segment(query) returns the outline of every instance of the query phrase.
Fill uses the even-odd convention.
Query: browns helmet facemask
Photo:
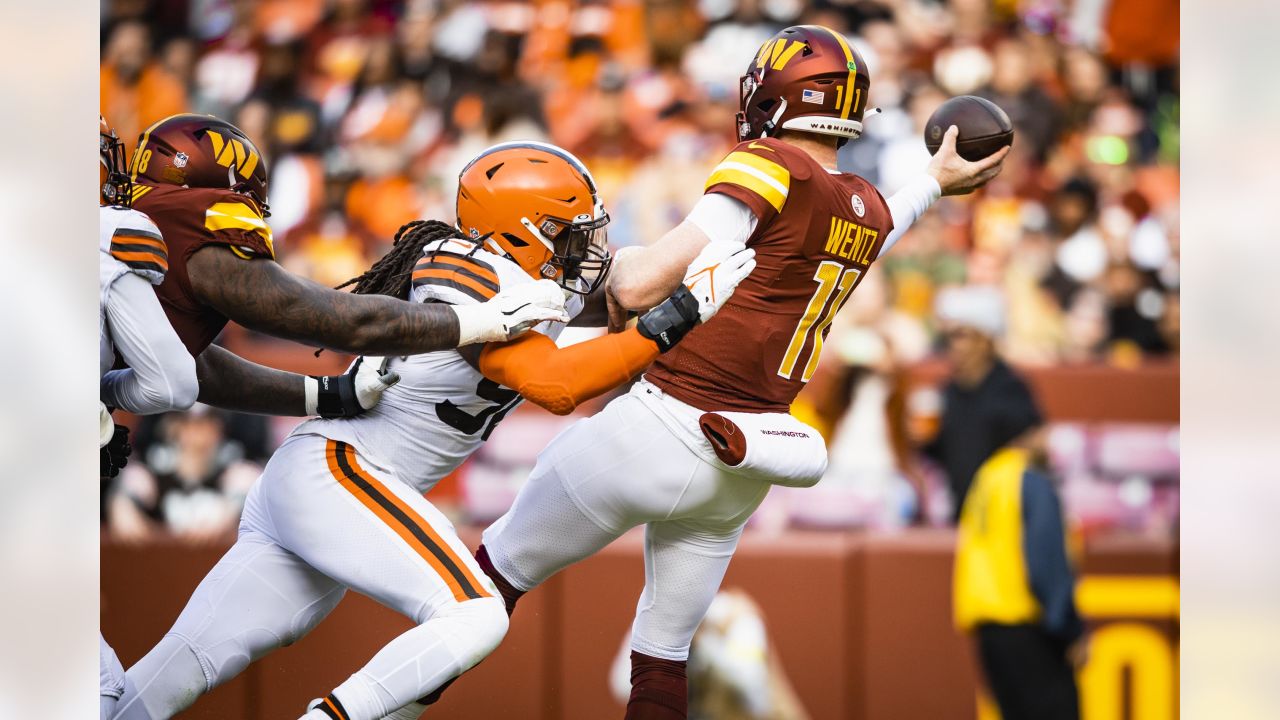
[[[556,146],[534,142],[511,142],[496,145],[483,151],[460,172],[456,207],[459,230],[498,253],[509,257],[533,277],[553,279],[570,292],[586,295],[596,289],[607,273],[611,260],[607,246],[606,226],[609,220],[590,172],[574,155]]]
[[[155,123],[141,134],[130,165],[130,173],[132,181],[206,188],[224,188],[252,197],[266,216],[268,178],[265,158],[250,138],[234,125],[211,115],[177,114]]]
[[[100,161],[102,168],[100,175],[100,202],[109,205],[128,207],[131,203],[131,181],[126,168],[124,145],[115,132],[108,124],[104,116],[100,115]]]
[[[737,115],[737,133],[740,141],[764,137],[776,137],[783,129],[838,136],[841,143],[861,136],[863,116],[867,105],[870,80],[866,64],[854,47],[839,33],[819,25],[789,26],[761,45],[741,81],[740,111]]]

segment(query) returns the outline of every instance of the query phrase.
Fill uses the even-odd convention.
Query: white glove
[[[689,266],[683,282],[699,302],[699,313],[701,322],[706,322],[725,304],[740,282],[756,268],[755,251],[736,241],[716,240],[709,242]]]
[[[401,378],[397,372],[387,370],[388,359],[380,356],[365,356],[362,363],[356,368],[354,379],[354,388],[357,400],[364,410],[368,410],[377,405],[385,391],[399,382]]]
[[[357,359],[344,375],[304,378],[305,414],[329,418],[357,416],[377,405],[386,390],[400,381],[398,373],[385,370],[388,362],[385,357],[363,356]]]
[[[476,305],[450,306],[458,316],[459,326],[459,346],[487,342],[504,342],[545,321],[568,322],[570,319],[565,310],[565,291],[555,282],[546,279],[522,284],[501,292],[487,302]]]
[[[100,401],[100,448],[106,446],[112,438],[114,433],[114,424],[113,419],[106,405]]]

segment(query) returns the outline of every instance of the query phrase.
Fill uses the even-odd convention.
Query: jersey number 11
[[[845,268],[842,264],[832,261],[823,261],[815,272],[814,279],[818,285],[790,341],[777,374],[791,380],[801,352],[811,332],[815,340],[800,379],[806,384],[814,374],[822,349],[824,336],[835,315],[859,280],[862,271],[857,268]],[[829,302],[834,293],[835,299]]]

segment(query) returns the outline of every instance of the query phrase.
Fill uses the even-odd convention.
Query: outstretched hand
[[[1009,145],[987,157],[973,162],[966,160],[957,153],[956,142],[959,132],[958,128],[952,124],[947,130],[939,148],[926,170],[939,184],[943,196],[968,194],[981,187],[998,175],[1010,150]]]

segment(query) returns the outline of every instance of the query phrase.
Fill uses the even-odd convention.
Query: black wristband
[[[345,375],[327,376],[311,376],[317,381],[318,389],[316,408],[317,414],[323,418],[333,418],[352,417],[360,414],[363,410],[358,401],[354,385],[354,372]]]
[[[658,345],[660,352],[665,353],[677,344],[699,321],[699,302],[684,285],[680,285],[669,298],[640,317],[637,324],[637,329],[641,335],[652,340]]]

